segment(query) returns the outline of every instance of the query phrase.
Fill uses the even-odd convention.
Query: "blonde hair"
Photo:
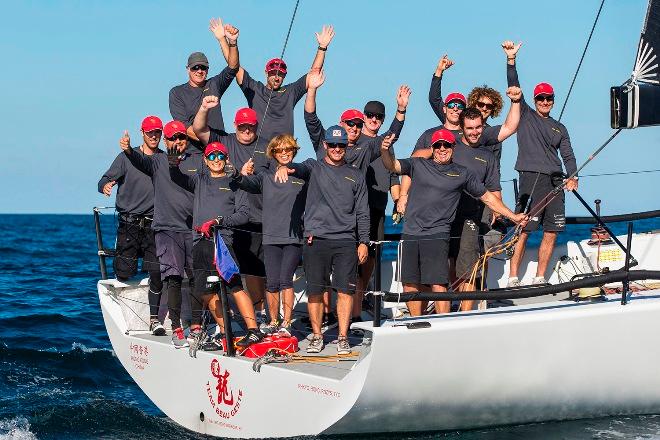
[[[277,148],[288,147],[294,147],[293,158],[297,153],[298,149],[300,148],[297,143],[297,139],[289,134],[281,134],[283,135],[278,135],[272,138],[268,144],[266,151],[266,156],[269,158],[273,158],[273,149]]]

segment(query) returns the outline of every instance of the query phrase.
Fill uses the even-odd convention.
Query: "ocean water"
[[[135,385],[114,355],[105,331],[96,293],[96,284],[99,274],[93,218],[89,215],[0,215],[0,439],[193,439],[206,438],[179,427],[162,414]],[[660,414],[498,427],[471,431],[375,436],[379,439],[433,439],[437,438],[486,440],[507,438],[522,439],[660,439]],[[113,215],[104,215],[102,219],[106,247],[113,243],[115,222]],[[589,226],[570,227],[563,239],[587,237]],[[654,219],[636,222],[635,231],[660,229],[660,221]],[[613,225],[615,232],[624,233],[626,224]]]

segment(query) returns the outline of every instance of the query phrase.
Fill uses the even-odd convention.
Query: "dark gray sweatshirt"
[[[150,176],[139,170],[134,166],[130,162],[124,153],[120,153],[115,159],[108,170],[102,176],[98,183],[98,191],[103,194],[103,188],[109,181],[117,181],[117,187],[116,200],[115,202],[117,211],[122,214],[143,215],[153,216],[154,208],[154,188]],[[144,155],[138,146],[132,150],[134,155]],[[163,154],[161,150],[157,150],[154,154]]]
[[[354,167],[347,164],[335,166],[329,164],[324,160],[318,161],[311,158],[299,164],[289,166],[297,171],[293,175],[309,182],[304,219],[304,235],[329,239],[347,240],[355,240],[365,243],[369,242],[369,214],[366,185],[363,173]]]

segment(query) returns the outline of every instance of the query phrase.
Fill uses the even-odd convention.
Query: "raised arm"
[[[450,68],[455,63],[448,58],[446,53],[439,61],[433,76],[432,79],[429,91],[429,103],[432,109],[441,122],[445,123],[445,113],[442,111],[444,104],[441,91],[441,82],[444,71]]]
[[[237,44],[239,30],[230,24],[223,24],[222,19],[220,18],[211,18],[209,25],[209,29],[218,41],[222,54],[230,68],[234,69],[240,67],[239,54]]]
[[[130,138],[127,130],[125,130],[123,135],[119,142],[121,148],[131,163],[139,170],[152,177],[154,171],[154,167],[152,158],[143,154],[138,154],[134,152],[130,144]]]
[[[510,108],[504,123],[501,127],[497,138],[498,142],[502,142],[505,140],[517,131],[519,125],[521,113],[521,108],[522,92],[520,88],[515,86],[507,88],[506,95],[510,98],[511,102]]]
[[[210,136],[210,128],[208,124],[208,114],[211,108],[215,107],[219,104],[219,100],[217,96],[210,95],[204,97],[200,107],[194,119],[192,126],[194,133],[199,140],[206,144],[209,142]]]
[[[324,25],[320,33],[315,33],[318,44],[317,50],[312,64],[310,70],[314,72],[318,72],[322,69],[327,49],[335,34],[333,26],[326,26]],[[308,89],[310,86],[310,79],[308,74],[307,83],[306,85]]]
[[[325,155],[325,154],[321,146],[324,132],[324,129],[322,124],[316,113],[316,94],[319,87],[324,83],[325,75],[323,71],[316,72],[311,72],[307,75],[309,84],[304,106],[304,118],[306,127],[315,152],[317,153],[317,159]]]
[[[395,134],[390,134],[383,139],[381,145],[381,158],[386,169],[397,174],[402,174],[402,169],[399,160],[395,158],[390,150],[390,148],[393,143],[395,138]]]

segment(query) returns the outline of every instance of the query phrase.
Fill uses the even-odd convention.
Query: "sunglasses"
[[[384,119],[384,115],[382,114],[376,113],[372,113],[368,112],[364,115],[369,119],[370,119],[374,118],[381,121]]]
[[[447,149],[452,149],[454,146],[455,145],[448,142],[442,141],[436,142],[438,143],[433,144],[433,148],[436,149],[444,148]]]
[[[327,143],[327,147],[328,149],[339,148],[344,149],[348,146],[346,144],[334,143]]]
[[[356,127],[360,129],[363,127],[363,121],[357,122],[351,120],[347,120],[349,121],[344,121],[347,126],[350,127]]]
[[[201,70],[204,71],[208,71],[209,67],[208,66],[200,65],[196,65],[192,67],[189,69],[193,71],[197,71]]]
[[[269,70],[267,73],[268,76],[276,76],[282,78],[283,78],[287,75],[285,73],[279,70]]]
[[[275,148],[272,150],[273,154],[289,153],[294,151],[297,149],[294,147],[286,147],[282,148]]]
[[[554,102],[554,95],[539,95],[534,98],[537,102],[547,101],[548,102]]]
[[[481,102],[483,101],[477,101],[476,106],[480,108],[485,108],[488,110],[493,110],[495,106],[491,103]]]
[[[162,134],[162,130],[158,129],[153,129],[155,130],[145,131],[144,134],[151,137],[156,137],[161,135]]]
[[[211,153],[205,157],[207,158],[206,159],[212,162],[213,161],[217,160],[215,159],[222,161],[226,160],[226,155],[223,153],[219,152],[217,153]]]
[[[174,141],[187,140],[187,136],[184,134],[182,134],[178,133],[171,137],[167,137],[165,138],[169,141]]]
[[[446,103],[447,108],[452,109],[464,110],[466,105],[461,102],[451,102],[447,104]]]

